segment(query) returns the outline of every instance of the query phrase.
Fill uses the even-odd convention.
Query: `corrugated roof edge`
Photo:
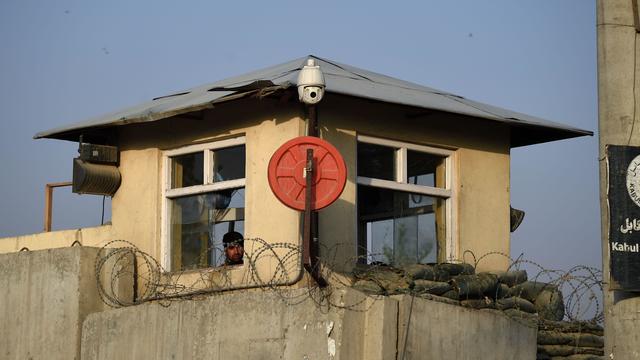
[[[247,91],[243,87],[258,88],[266,84],[281,85],[295,85],[298,71],[309,57],[315,58],[327,76],[327,92],[422,108],[454,113],[506,123],[514,127],[537,133],[535,143],[524,142],[518,146],[583,136],[592,136],[594,132],[572,127],[486,104],[473,101],[460,96],[351,66],[311,55],[267,68],[168,95],[157,97],[147,102],[85,121],[40,132],[34,135],[34,139],[47,138],[74,140],[74,134],[83,130],[89,131],[130,124],[154,121],[182,114],[209,108],[214,104],[236,99]]]

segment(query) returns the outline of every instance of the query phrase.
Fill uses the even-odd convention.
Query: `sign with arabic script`
[[[630,291],[640,291],[640,147],[607,145],[608,185],[608,199],[610,214],[609,246],[610,264],[610,289],[620,289]]]

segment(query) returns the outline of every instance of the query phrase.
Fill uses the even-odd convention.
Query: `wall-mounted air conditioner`
[[[73,171],[72,192],[80,194],[89,194],[113,196],[119,187],[121,182],[121,175],[117,166],[119,161],[117,147],[112,146],[83,143],[81,136],[78,151],[80,156],[73,159]]]

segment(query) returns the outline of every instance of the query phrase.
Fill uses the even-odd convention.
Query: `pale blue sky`
[[[589,130],[597,131],[597,110],[595,0],[410,1],[398,2],[353,1],[274,1],[270,2],[154,1],[57,1],[7,0],[0,2],[0,151],[3,171],[0,177],[0,237],[37,232],[42,228],[43,184],[71,179],[71,159],[76,156],[76,145],[69,142],[31,139],[36,132],[85,119],[169,93],[311,54],[458,94],[465,97]],[[521,254],[548,267],[563,268],[583,264],[601,267],[597,159],[597,137],[587,137],[515,149],[512,154],[511,185],[513,206],[527,211],[524,223],[512,237],[512,256]],[[67,190],[55,192],[54,228],[72,228],[100,223],[101,198],[73,195]]]

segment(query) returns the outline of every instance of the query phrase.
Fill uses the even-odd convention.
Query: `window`
[[[449,150],[370,137],[358,135],[357,164],[358,251],[360,262],[372,263],[403,264],[436,262],[453,255],[452,226],[452,182],[451,159],[453,152]]]
[[[244,136],[208,144],[194,145],[164,152],[165,179],[164,183],[163,266],[174,271],[194,269],[223,265],[225,259],[222,243],[222,236],[229,231],[244,233],[245,183],[245,155]]]

